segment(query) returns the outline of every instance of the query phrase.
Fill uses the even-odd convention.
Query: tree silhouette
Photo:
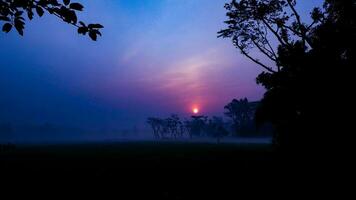
[[[173,113],[170,117],[163,119],[151,117],[147,119],[147,123],[151,126],[155,138],[165,138],[168,136],[175,139],[179,137],[183,137],[183,136],[185,129],[183,124],[180,119],[178,115],[174,114]]]
[[[151,117],[147,119],[147,122],[151,127],[153,131],[154,137],[157,139],[161,138],[160,137],[160,129],[161,129],[160,125],[161,127],[160,122],[161,120],[157,118]]]
[[[207,118],[206,116],[191,116],[192,120],[190,121],[186,121],[185,124],[189,134],[190,138],[193,138],[193,136],[202,136],[203,132],[204,134],[204,129],[206,128]]]
[[[180,135],[179,133],[179,129],[180,119],[178,115],[173,114],[172,116],[171,114],[171,117],[166,119],[167,121],[168,126],[171,134],[174,138],[176,138]]]
[[[257,64],[264,68],[269,73],[275,73],[281,70],[283,66],[279,61],[278,49],[271,43],[270,37],[273,37],[278,42],[279,48],[292,48],[297,41],[301,41],[301,45],[306,49],[310,48],[313,44],[311,40],[308,36],[313,29],[315,27],[319,24],[322,16],[320,9],[314,9],[313,14],[313,22],[309,24],[302,23],[300,16],[295,8],[296,0],[244,0],[238,1],[234,0],[230,3],[225,5],[229,19],[225,22],[228,26],[228,28],[218,32],[218,37],[231,38],[235,47],[239,49],[241,53]],[[256,58],[250,53],[250,49],[258,49],[260,53],[270,60],[274,62],[276,66],[270,66]],[[288,8],[290,12],[286,12]]]
[[[224,126],[224,122],[222,118],[220,117],[213,116],[211,119],[209,119],[206,125],[206,130],[208,135],[217,139],[217,142],[220,143],[220,142],[223,137],[228,135],[228,131],[226,130]]]
[[[0,23],[1,21],[5,24],[2,25],[2,31],[6,33],[10,32],[14,27],[21,36],[25,35],[24,34],[25,24],[25,15],[30,20],[34,19],[35,12],[40,18],[46,13],[53,15],[59,18],[65,22],[72,25],[76,27],[79,34],[85,35],[88,34],[91,39],[95,41],[97,40],[98,35],[101,36],[100,29],[104,27],[100,24],[89,24],[87,25],[83,22],[78,20],[76,12],[84,10],[84,6],[79,3],[73,2],[69,0],[63,0],[63,2],[59,2],[58,0],[0,0]]]
[[[299,149],[302,143],[305,150],[321,144],[320,140],[329,136],[325,132],[330,132],[333,123],[335,133],[337,127],[342,127],[336,116],[343,116],[342,109],[335,109],[332,105],[343,103],[330,98],[331,94],[339,99],[347,99],[350,88],[351,68],[355,64],[356,14],[356,4],[354,0],[339,1],[335,0],[326,0],[322,8],[315,8],[311,14],[312,23],[308,24],[302,22],[300,15],[295,8],[296,0],[234,0],[225,6],[229,20],[226,21],[228,28],[219,32],[219,37],[231,38],[235,47],[243,54],[266,70],[257,77],[257,83],[262,84],[267,90],[256,114],[256,120],[260,124],[266,121],[272,122],[275,128],[275,144],[286,149]],[[270,66],[254,57],[254,53],[250,53],[250,49],[256,49],[268,59],[274,62],[274,66]],[[271,41],[272,36],[278,44],[274,47]]]
[[[235,130],[237,132],[245,130],[250,123],[253,119],[254,113],[253,107],[252,106],[246,98],[238,100],[234,99],[228,104],[223,108],[226,110],[225,115],[232,119]]]

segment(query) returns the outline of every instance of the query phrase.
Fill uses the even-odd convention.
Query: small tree
[[[147,119],[147,122],[151,127],[153,131],[155,138],[159,138],[172,137],[176,139],[178,137],[182,137],[184,132],[184,127],[178,115],[172,114],[170,117],[163,119],[151,117]]]
[[[235,128],[236,133],[240,132],[241,131],[245,131],[246,129],[253,120],[254,112],[253,107],[246,98],[238,100],[235,99],[224,107],[226,111],[225,114],[228,117],[232,119],[234,128]]]
[[[157,139],[161,138],[160,137],[160,130],[161,128],[160,119],[152,117],[151,117],[147,119],[147,122],[151,127],[153,131],[154,137]]]
[[[194,136],[202,136],[202,135],[204,132],[207,121],[207,117],[205,116],[191,116],[192,120],[190,121],[186,121],[186,126],[189,133],[191,139]]]
[[[167,126],[170,133],[171,133],[172,137],[177,138],[179,135],[179,126],[180,120],[178,115],[173,114],[173,115],[170,116],[172,117],[167,118],[166,121]]]
[[[224,122],[222,118],[220,117],[213,116],[211,119],[209,119],[207,124],[206,127],[207,134],[212,137],[216,138],[218,143],[220,143],[221,139],[226,136],[228,135],[228,131],[226,130],[224,126]]]

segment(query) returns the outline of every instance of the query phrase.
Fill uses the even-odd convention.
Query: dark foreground
[[[171,175],[180,171],[194,171],[211,170],[210,173],[226,171],[247,170],[251,170],[251,167],[258,167],[261,172],[270,168],[274,158],[271,146],[267,144],[225,144],[203,143],[167,142],[118,142],[116,143],[94,143],[78,144],[56,145],[24,145],[2,152],[0,158],[9,172],[13,173],[13,169],[18,169],[15,175],[22,173],[26,174],[33,173],[49,174],[62,177],[73,173],[79,176],[107,177],[120,176],[128,171],[139,173],[145,171],[151,173],[165,171],[170,171]]]
[[[228,199],[242,195],[242,193],[267,195],[268,193],[275,194],[276,190],[293,190],[297,194],[310,186],[310,191],[316,191],[313,180],[319,183],[332,180],[334,172],[330,171],[326,175],[323,169],[315,166],[308,162],[297,161],[298,158],[289,159],[274,152],[270,145],[204,144],[184,143],[128,142],[125,143],[85,144],[77,145],[20,146],[13,149],[0,153],[0,173],[3,183],[16,189],[20,187],[31,188],[32,192],[41,191],[45,187],[56,190],[61,189],[61,193],[69,189],[78,192],[83,188],[86,194],[96,191],[102,187],[109,191],[113,192],[118,196],[130,196],[126,199],[152,199],[199,199],[203,198]],[[246,191],[260,191],[250,193]]]

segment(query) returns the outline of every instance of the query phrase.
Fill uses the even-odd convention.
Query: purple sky
[[[217,39],[217,32],[224,27],[225,11],[223,7],[227,0],[94,0],[88,1],[82,0],[86,11],[79,16],[86,22],[98,22],[104,25],[103,36],[98,42],[92,42],[87,37],[79,36],[74,28],[58,21],[55,17],[46,15],[41,19],[28,22],[25,32],[25,37],[21,37],[14,32],[7,34],[0,33],[0,92],[0,123],[24,124],[29,123],[51,123],[82,127],[105,128],[126,128],[144,124],[145,118],[149,116],[164,116],[174,113],[188,116],[193,106],[199,107],[201,114],[222,116],[224,105],[233,99],[246,97],[252,101],[261,99],[264,89],[256,84],[254,79],[262,70],[238,53],[229,40]],[[307,14],[319,1],[301,0],[298,9]]]

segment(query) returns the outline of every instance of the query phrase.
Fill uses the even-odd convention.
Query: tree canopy
[[[308,24],[301,21],[301,18],[295,7],[296,3],[296,0],[242,0],[240,1],[234,0],[230,3],[225,5],[227,12],[227,16],[229,19],[225,22],[229,27],[218,32],[218,37],[231,38],[235,47],[239,48],[240,52],[272,74],[281,70],[282,65],[279,60],[278,50],[278,46],[287,48],[291,48],[298,43],[305,49],[312,47],[313,43],[309,36],[315,26],[316,27],[320,23],[323,17],[323,13],[319,8],[315,8],[312,13],[312,23]],[[263,55],[274,62],[276,66],[269,66],[251,55],[250,50],[255,48],[258,49]],[[278,43],[277,47],[271,43],[272,36]]]
[[[97,37],[102,35],[100,31],[103,27],[102,25],[97,23],[91,24],[87,24],[82,21],[78,21],[77,12],[84,11],[84,7],[81,3],[72,2],[69,0],[57,1],[59,0],[0,0],[0,22],[3,22],[2,31],[6,33],[10,32],[13,28],[22,36],[24,35],[24,31],[26,22],[25,17],[30,20],[34,19],[36,13],[38,17],[42,17],[46,13],[53,15],[57,17],[63,21],[76,27],[79,34],[86,35],[88,34],[91,39],[95,41],[97,40]]]
[[[224,114],[232,120],[234,128],[236,133],[246,131],[250,125],[250,122],[252,122],[254,118],[256,104],[258,103],[254,102],[249,102],[247,98],[243,98],[245,99],[239,99],[241,100],[234,99],[223,108],[227,111]]]
[[[275,139],[277,146],[297,148],[301,143],[322,143],[317,141],[327,137],[323,130],[330,132],[331,125],[339,121],[335,116],[343,116],[341,109],[331,105],[342,105],[342,99],[347,99],[351,88],[351,70],[355,63],[356,29],[356,2],[352,0],[325,0],[323,7],[313,9],[310,15],[310,24],[303,22],[296,8],[297,0],[233,0],[225,6],[227,13],[227,28],[218,32],[218,37],[231,38],[234,46],[240,50],[242,54],[265,69],[257,78],[257,83],[263,85],[267,90],[256,113],[256,119],[259,124],[267,121],[272,122],[276,130]],[[268,59],[261,60],[257,59],[256,54],[251,52],[252,48],[258,50],[263,55]],[[264,62],[269,59],[275,64],[271,66]],[[277,41],[277,45],[273,45],[272,41]],[[330,126],[325,127],[326,123]]]

